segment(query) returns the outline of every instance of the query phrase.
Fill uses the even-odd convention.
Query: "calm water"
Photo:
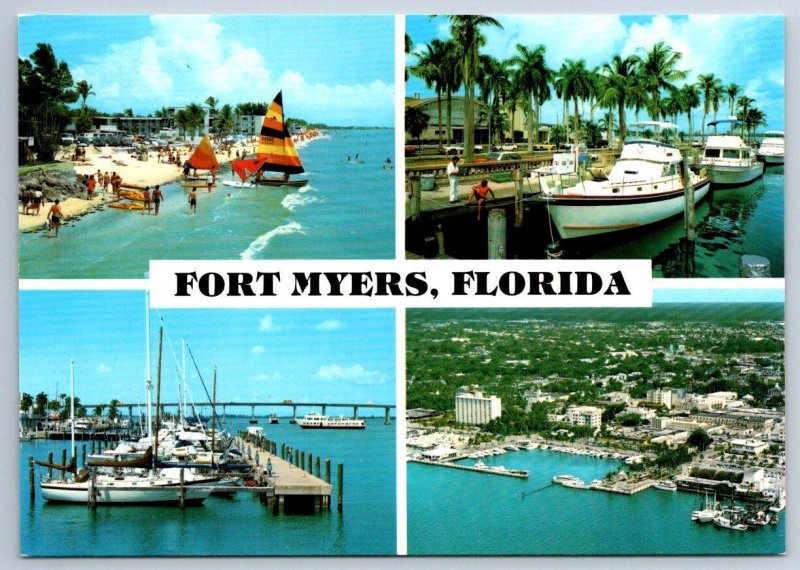
[[[106,208],[63,227],[59,239],[47,240],[45,231],[20,235],[20,277],[28,278],[145,278],[150,259],[368,259],[394,258],[394,170],[383,170],[383,161],[394,156],[394,130],[343,130],[328,132],[325,137],[312,141],[299,150],[311,182],[303,189],[267,188],[233,188],[220,185],[210,194],[198,190],[197,214],[188,215],[187,191],[174,182],[163,188],[165,197],[159,217]],[[230,169],[226,164],[218,180],[232,180]],[[357,154],[364,163],[350,164],[346,157]]]
[[[395,425],[385,426],[382,419],[368,419],[364,431],[306,431],[282,419],[279,425],[268,425],[263,418],[260,422],[267,437],[323,458],[331,458],[334,493],[336,489],[336,463],[344,463],[344,510],[339,514],[333,496],[333,509],[311,515],[272,515],[272,508],[263,506],[250,493],[239,493],[232,498],[210,496],[201,506],[182,510],[176,507],[98,507],[93,514],[85,505],[46,504],[38,494],[32,506],[28,496],[27,456],[46,459],[48,451],[54,450],[56,459],[60,458],[62,441],[21,442],[20,461],[21,553],[31,556],[129,556],[342,555],[391,555],[396,553]],[[246,419],[227,422],[225,426],[242,428],[248,424]]]
[[[537,450],[514,452],[483,459],[486,464],[530,470],[529,479],[523,480],[408,463],[408,553],[420,555],[447,554],[531,554],[554,555],[671,554],[771,554],[785,551],[784,513],[778,526],[740,533],[692,522],[689,515],[700,503],[702,496],[684,492],[668,492],[651,489],[629,497],[591,490],[578,490],[550,484],[553,475],[572,474],[587,482],[604,476],[618,465],[616,461]],[[465,460],[464,464],[473,465],[476,460]]]
[[[568,256],[573,258],[606,259],[632,258],[653,260],[654,277],[739,277],[739,260],[744,254],[759,255],[769,259],[773,277],[784,277],[784,176],[782,167],[768,167],[763,177],[746,186],[727,190],[712,190],[696,210],[697,228],[694,257],[694,269],[687,268],[683,245],[685,234],[682,216],[642,230],[621,232],[568,245]]]

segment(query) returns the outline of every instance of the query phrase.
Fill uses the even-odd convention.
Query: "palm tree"
[[[735,100],[737,96],[741,91],[741,87],[734,83],[730,83],[725,90],[725,92],[728,97],[729,101],[729,112],[730,116],[735,116],[734,110],[734,106]]]
[[[686,112],[688,121],[688,137],[691,144],[693,137],[693,128],[692,111],[700,105],[700,92],[698,86],[694,84],[684,84],[680,90],[680,98],[684,112]]]
[[[423,80],[428,88],[434,87],[437,97],[437,117],[438,147],[442,149],[442,96],[446,89],[447,81],[445,65],[446,61],[445,52],[447,48],[447,44],[441,40],[435,39],[425,46],[424,51],[415,54],[418,59],[417,64],[410,69],[411,73]]]
[[[186,126],[193,136],[203,127],[205,119],[205,110],[199,105],[195,103],[191,103],[182,110],[185,115]]]
[[[670,119],[673,123],[677,123],[677,115],[683,111],[683,105],[680,96],[680,91],[677,89],[673,89],[670,94],[662,99],[660,104],[662,116],[666,119]]]
[[[105,406],[103,405],[98,405],[94,408],[93,413],[93,415],[98,418],[102,417]]]
[[[412,139],[417,138],[418,145],[421,144],[420,137],[422,133],[429,124],[429,115],[417,107],[407,107],[405,111],[405,129],[409,134]]]
[[[23,393],[20,398],[20,411],[27,412],[32,407],[34,403],[34,399],[31,395],[27,393]]]
[[[118,417],[118,406],[121,402],[116,399],[112,399],[109,406],[108,417],[112,421]]]
[[[219,99],[212,96],[210,96],[203,102],[206,104],[210,107],[215,110],[219,102]]]
[[[752,132],[760,126],[766,126],[766,115],[759,108],[748,106],[741,111],[737,117],[743,124],[746,129],[748,144],[750,141]]]
[[[607,140],[610,146],[613,136],[613,130],[616,125],[613,111],[610,107],[602,116],[599,121],[599,125],[601,128],[606,130]]]
[[[452,15],[448,17],[451,23],[451,34],[455,41],[459,43],[462,49],[462,78],[465,92],[464,101],[464,157],[467,162],[471,162],[474,150],[474,118],[473,107],[475,80],[475,74],[478,68],[478,51],[483,39],[479,29],[483,26],[493,26],[502,29],[502,25],[494,18],[488,16],[470,15]]]
[[[539,45],[532,49],[518,43],[516,47],[517,53],[510,60],[516,67],[513,80],[518,89],[524,96],[523,102],[528,130],[528,152],[532,151],[532,146],[534,142],[538,143],[539,125],[539,109],[542,104],[551,97],[550,86],[553,74],[552,70],[545,64],[545,45]]]
[[[221,139],[231,133],[235,127],[235,123],[233,111],[231,105],[225,104],[219,111],[214,120],[214,124],[218,137]]]
[[[38,415],[42,416],[46,415],[46,412],[49,401],[48,395],[44,392],[41,392],[35,396],[35,410]]]
[[[444,56],[444,72],[443,76],[445,89],[446,105],[446,143],[449,144],[453,141],[452,130],[452,96],[459,88],[462,81],[461,48],[454,40],[445,41]]]
[[[86,109],[86,100],[89,95],[93,95],[95,94],[92,90],[92,85],[84,80],[79,80],[75,85],[75,90],[82,99],[82,109]]]
[[[565,107],[569,100],[573,100],[574,110],[574,123],[576,131],[580,128],[580,118],[578,110],[578,104],[580,100],[587,100],[591,95],[593,87],[590,72],[586,67],[584,58],[577,61],[567,59],[564,63],[559,71],[556,81],[556,87],[557,91],[565,102]]]
[[[712,74],[700,74],[697,79],[699,88],[702,92],[703,98],[703,122],[701,126],[701,139],[705,142],[704,128],[706,124],[707,115],[712,111],[715,97],[718,103],[718,94],[721,84],[720,80]]]
[[[503,133],[503,127],[496,128],[497,119],[500,102],[506,95],[510,86],[510,81],[508,75],[507,62],[499,60],[491,56],[481,55],[480,60],[481,69],[478,75],[478,84],[481,99],[489,108],[488,122],[489,134],[489,145],[491,149],[493,131]]]
[[[619,134],[619,147],[621,150],[626,134],[626,107],[638,97],[640,99],[645,95],[645,91],[638,79],[637,70],[640,59],[634,55],[629,55],[623,59],[620,55],[614,55],[610,63],[603,64],[600,72],[605,79],[603,83],[604,88],[599,99],[603,105],[609,107],[616,105],[618,114]]]
[[[661,89],[668,90],[674,87],[674,82],[686,78],[686,72],[678,69],[677,67],[682,57],[681,53],[675,51],[663,41],[658,41],[641,59],[639,71],[645,87],[650,94],[650,104],[647,109],[650,117],[655,120],[660,114],[660,109]]]

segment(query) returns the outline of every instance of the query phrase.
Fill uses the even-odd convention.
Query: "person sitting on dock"
[[[484,179],[478,184],[472,187],[472,192],[466,203],[471,203],[473,198],[476,198],[478,204],[477,219],[480,220],[481,216],[481,206],[487,201],[487,194],[491,194],[493,200],[496,198],[492,190],[488,185],[488,181]]]

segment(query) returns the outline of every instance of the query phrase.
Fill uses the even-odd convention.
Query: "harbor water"
[[[631,496],[619,495],[600,491],[568,488],[551,482],[554,475],[573,474],[587,483],[619,468],[620,461],[541,450],[524,450],[481,459],[486,464],[529,470],[529,479],[516,479],[412,463],[408,463],[408,553],[416,555],[583,555],[777,554],[785,551],[785,525],[783,512],[779,524],[745,532],[728,531],[709,524],[702,525],[690,520],[690,515],[701,503],[703,495],[649,489]],[[462,460],[464,465],[473,465],[476,460]]]
[[[28,493],[28,455],[45,460],[50,450],[58,462],[63,447],[70,442],[40,440],[20,443],[20,552],[27,556],[143,556],[394,555],[396,550],[395,425],[385,426],[383,418],[367,419],[366,430],[303,430],[282,417],[279,424],[270,424],[264,415],[258,420],[266,437],[331,461],[334,490],[331,509],[311,514],[273,514],[272,507],[263,506],[253,493],[240,492],[230,497],[211,496],[200,506],[183,509],[167,506],[98,506],[94,512],[81,504],[49,504],[42,500],[38,487],[35,502],[31,504]],[[336,506],[336,466],[344,463],[344,509],[340,514]],[[224,426],[231,431],[245,429],[249,424],[247,418],[228,418]]]
[[[383,168],[385,159],[394,156],[394,130],[327,130],[325,135],[298,148],[304,165],[311,183],[300,189],[266,187],[240,188],[224,186],[221,182],[235,178],[226,164],[218,177],[218,186],[209,194],[203,189],[198,189],[197,213],[190,216],[187,197],[189,191],[176,182],[163,186],[164,199],[159,216],[143,215],[138,211],[123,211],[106,207],[63,225],[58,239],[48,239],[44,230],[20,235],[20,278],[146,278],[150,259],[385,259],[394,257],[394,170]],[[347,161],[356,155],[361,162]]]

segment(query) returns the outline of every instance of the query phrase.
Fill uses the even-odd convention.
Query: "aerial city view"
[[[774,554],[785,552],[785,422],[784,332],[782,291],[776,291],[762,302],[716,303],[708,292],[681,292],[680,296],[647,309],[410,310],[407,320],[407,407],[408,549],[410,554],[536,554],[559,555],[657,554]]]
[[[405,152],[406,180],[406,251],[409,258],[513,259],[652,259],[654,277],[783,277],[784,244],[771,229],[782,224],[784,213],[784,53],[782,16],[736,15],[711,16],[516,15],[512,16],[410,16],[406,17]]]
[[[21,296],[20,357],[20,552],[27,556],[121,556],[390,555],[396,553],[395,323],[393,310],[279,310],[273,311],[147,310],[144,291],[23,291]],[[71,323],[70,333],[44,325],[52,316],[52,306]],[[338,349],[342,342],[355,347],[345,355]],[[90,302],[98,308],[91,313],[84,310]]]
[[[19,185],[20,273],[23,278],[146,278],[149,259],[242,259],[389,258],[394,256],[394,101],[394,21],[392,17],[254,16],[45,16],[19,17]],[[76,29],[107,29],[88,45],[72,32]],[[287,40],[305,37],[300,47]]]

